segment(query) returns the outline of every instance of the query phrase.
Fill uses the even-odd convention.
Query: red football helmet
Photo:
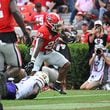
[[[63,25],[63,21],[58,14],[54,13],[49,13],[46,17],[46,24],[52,31],[57,32],[58,32],[60,27]]]

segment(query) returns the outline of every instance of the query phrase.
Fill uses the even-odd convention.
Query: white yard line
[[[75,97],[84,97],[97,96],[110,96],[110,94],[87,94],[89,95],[83,94],[85,95],[71,95],[67,96],[65,95],[57,96],[53,96],[47,97],[49,96],[45,97],[37,97],[37,99],[52,99],[63,98],[67,98],[65,97],[69,98],[72,97],[70,98]]]
[[[75,110],[83,108],[83,109],[86,108],[93,108],[98,107],[96,108],[101,107],[110,107],[110,103],[63,103],[59,104],[47,104],[37,105],[33,105],[19,106],[8,107],[4,107],[5,110]]]

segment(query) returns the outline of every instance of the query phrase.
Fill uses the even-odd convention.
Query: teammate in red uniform
[[[26,39],[27,43],[30,43],[30,38],[25,28],[25,26],[22,18],[20,12],[19,12],[17,7],[16,5],[16,1],[14,0],[1,0],[0,3],[0,94],[4,95],[5,96],[6,94],[6,90],[4,89],[5,87],[5,75],[4,71],[5,71],[4,63],[7,63],[5,64],[10,65],[14,67],[18,68],[18,71],[22,63],[21,64],[20,54],[19,54],[15,44],[17,40],[16,33],[15,35],[13,23],[13,19],[14,17],[17,23],[18,23],[22,30]]]
[[[42,25],[44,25],[47,13],[48,12],[44,12],[42,11],[42,7],[41,3],[36,3],[35,5],[36,11],[32,14],[30,23],[33,24],[33,28],[34,30],[38,30]]]
[[[58,52],[54,50],[53,50],[60,36],[61,31],[63,26],[63,22],[59,16],[58,14],[54,13],[49,13],[46,18],[46,24],[39,29],[38,32],[37,36],[36,43],[33,54],[31,60],[31,61],[35,59],[34,66],[32,70],[32,73],[36,73],[34,72],[39,71],[44,61],[45,61],[49,64],[51,65],[55,65],[60,68],[59,71],[59,76],[58,80],[54,89],[60,92],[61,93],[63,93],[64,92],[62,88],[61,87],[61,81],[62,81],[70,66],[70,62],[61,54]]]

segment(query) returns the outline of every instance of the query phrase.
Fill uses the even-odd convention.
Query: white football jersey
[[[16,85],[18,89],[16,95],[16,99],[22,99],[27,97],[33,93],[33,91],[35,84],[38,84],[41,90],[44,86],[46,85],[44,84],[49,82],[49,79],[46,73],[42,72],[38,72],[33,76],[28,76],[24,78],[18,83]]]

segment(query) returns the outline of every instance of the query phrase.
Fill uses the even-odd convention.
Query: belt
[[[45,55],[49,54],[53,51],[51,50],[49,51],[45,51],[44,54]]]

